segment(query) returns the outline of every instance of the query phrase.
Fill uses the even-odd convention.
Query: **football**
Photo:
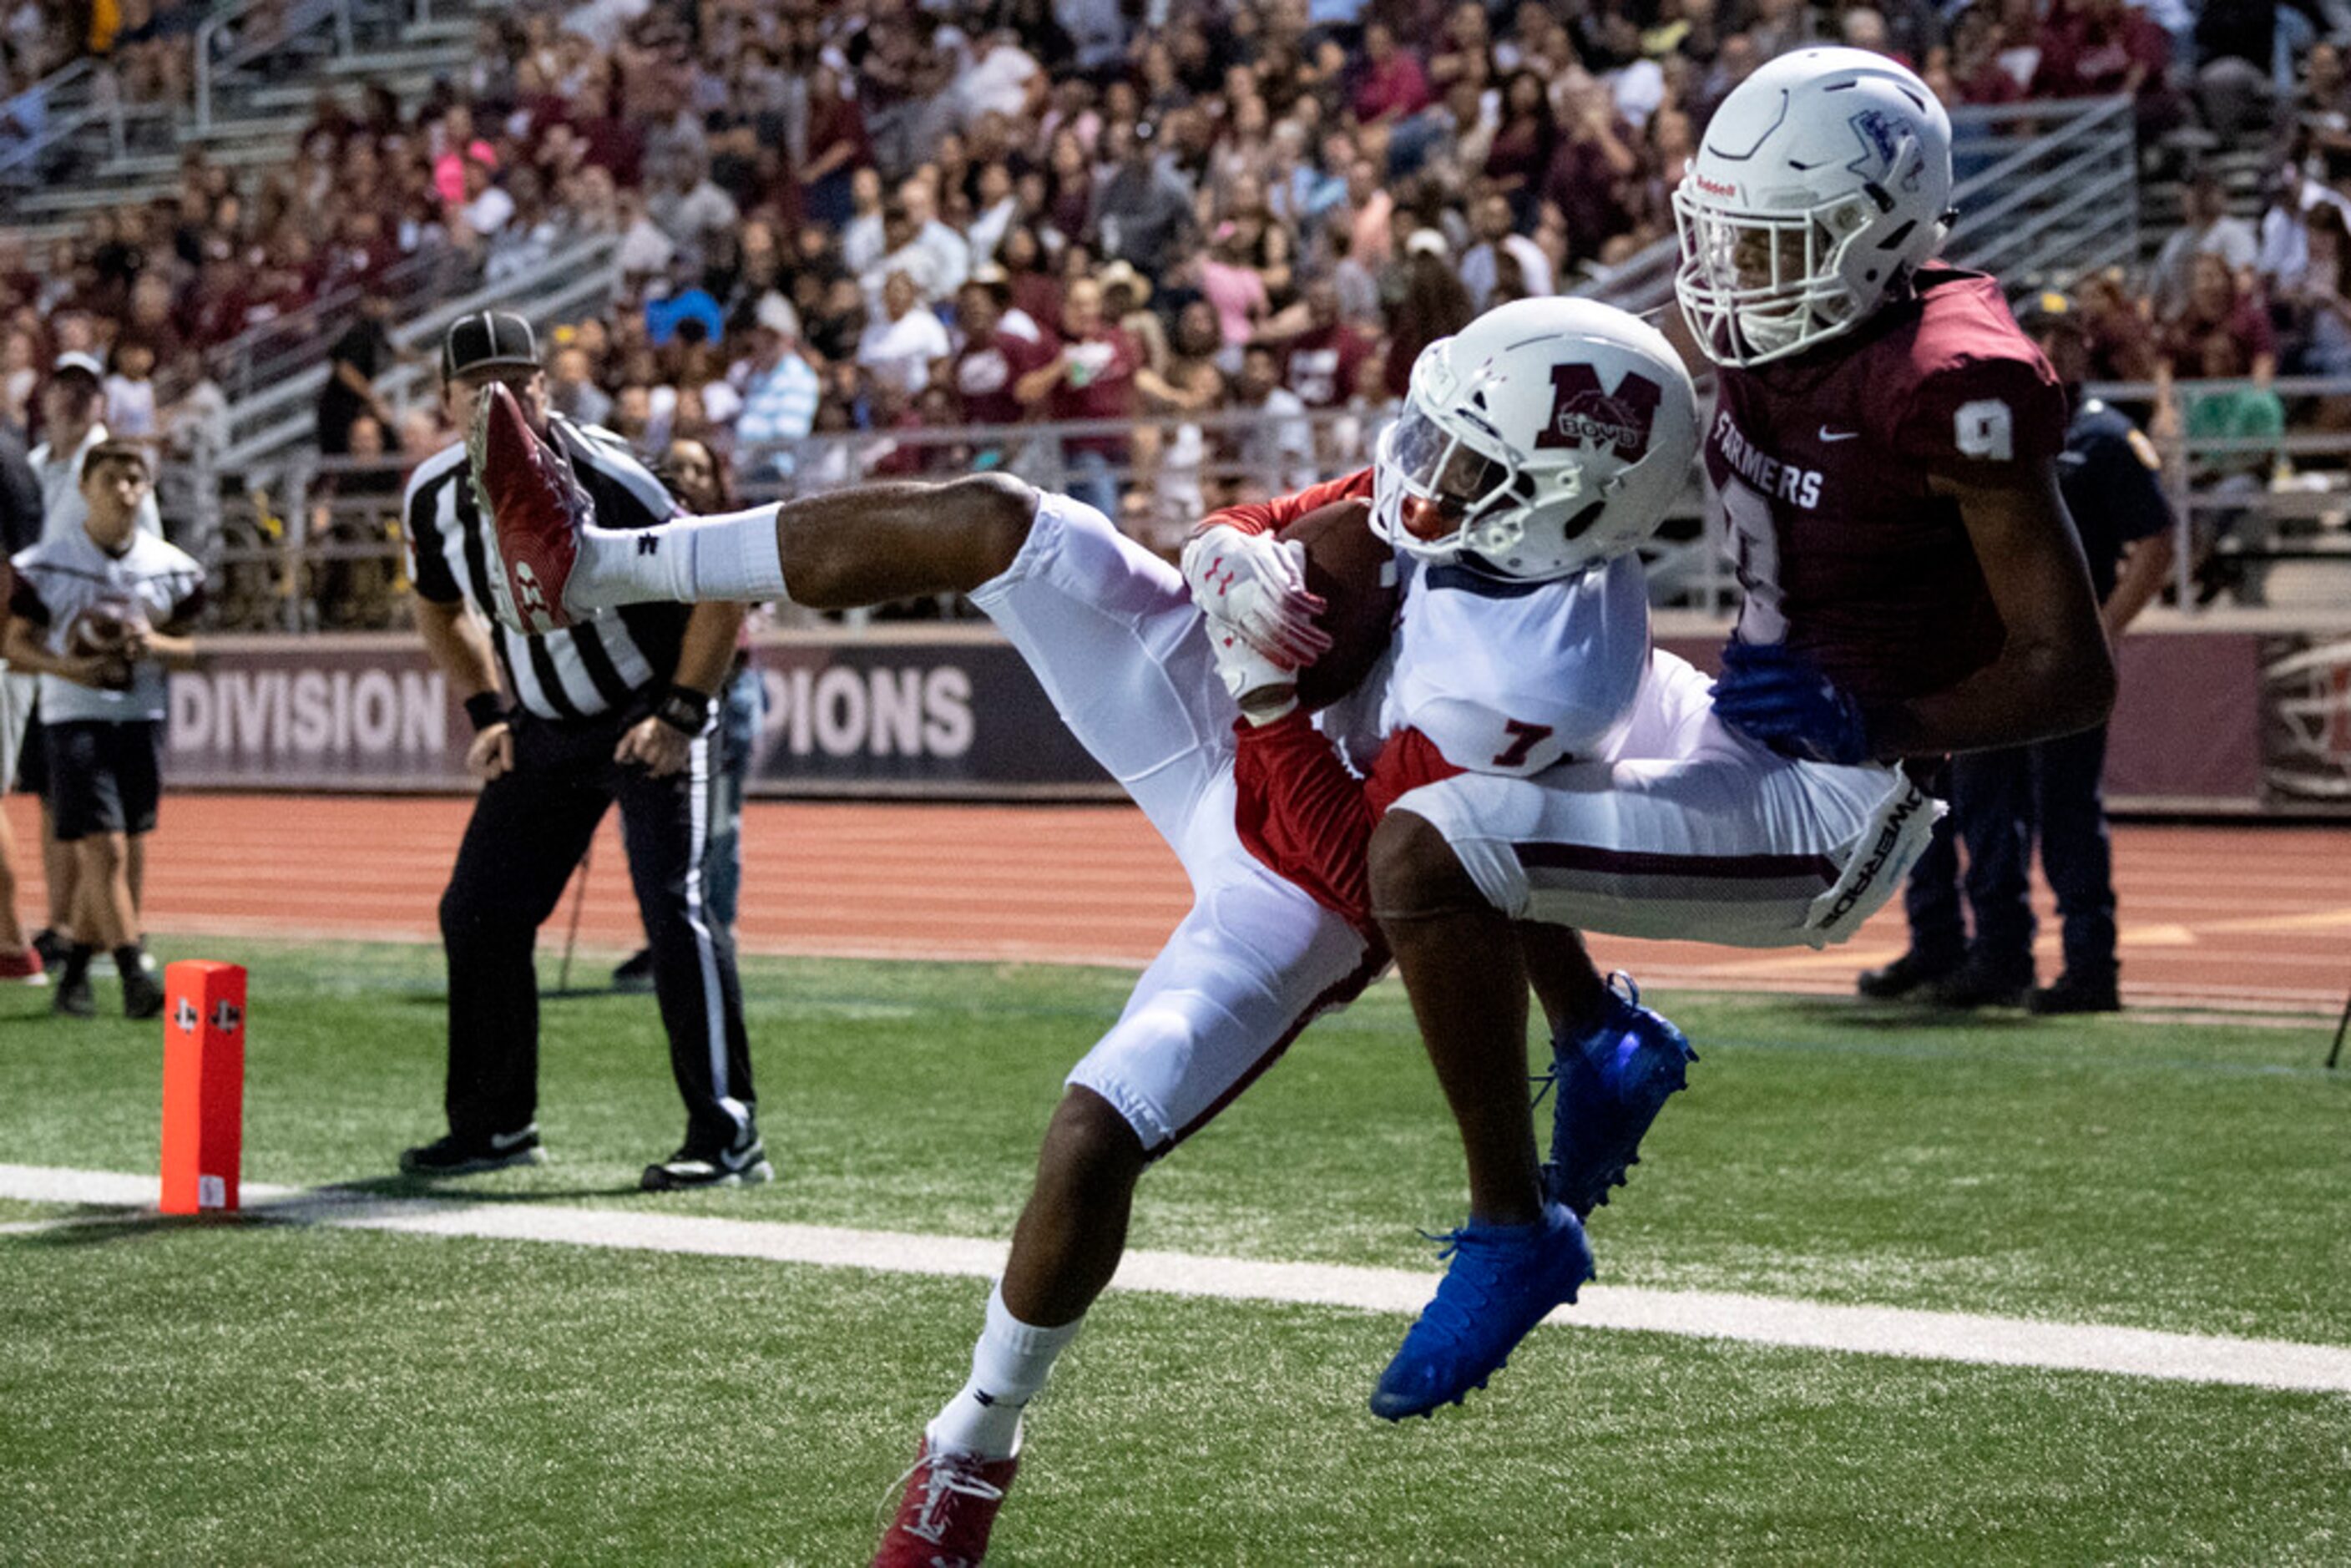
[[[120,653],[129,641],[132,623],[120,611],[110,605],[93,603],[81,611],[72,621],[67,633],[68,652],[78,656],[101,655]]]
[[[1311,712],[1322,709],[1356,687],[1384,653],[1394,632],[1400,587],[1393,548],[1370,528],[1368,500],[1351,498],[1322,506],[1280,530],[1280,538],[1304,544],[1306,586],[1326,601],[1317,623],[1331,635],[1332,645],[1315,664],[1300,672],[1298,689],[1301,705]]]

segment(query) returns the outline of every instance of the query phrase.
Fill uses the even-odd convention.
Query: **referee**
[[[2023,747],[1963,754],[1950,761],[1950,810],[1905,888],[1912,936],[1907,953],[1859,978],[1861,994],[1882,998],[1913,994],[1937,1006],[1958,1008],[2022,1004],[2043,1015],[2119,1010],[2116,908],[2102,785],[2108,730],[2100,727]],[[2078,309],[2065,295],[2049,290],[2020,302],[2018,321],[2041,347],[2066,390],[2071,415],[2058,467],[2061,490],[2087,561],[2107,640],[2112,645],[2161,590],[2174,559],[2175,519],[2160,486],[2158,455],[2126,415],[2082,392],[2089,366],[2088,332]],[[2064,967],[2053,984],[2035,989],[2029,871],[2036,840],[2061,919]],[[1959,846],[1969,855],[1964,888],[1976,926],[1970,944],[1962,925]]]
[[[732,936],[706,915],[705,873],[720,741],[711,699],[728,670],[744,607],[720,604],[634,606],[538,636],[496,625],[484,531],[462,440],[422,463],[410,482],[404,505],[407,564],[426,651],[461,695],[475,732],[467,762],[486,780],[439,909],[449,977],[448,1135],[401,1155],[402,1172],[434,1177],[543,1161],[536,1117],[538,1021],[534,942],[609,806],[619,804],[634,887],[653,956],[653,982],[688,1122],[681,1148],[643,1173],[645,1190],[755,1184],[772,1176],[759,1136]],[[530,325],[515,314],[485,311],[460,318],[447,331],[441,356],[444,408],[459,430],[470,430],[479,393],[494,381],[510,386],[535,426],[567,453],[606,527],[641,528],[665,520],[674,509],[666,488],[611,434],[550,415]]]

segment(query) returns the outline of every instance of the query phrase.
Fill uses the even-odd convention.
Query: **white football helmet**
[[[1433,561],[1456,560],[1489,575],[1533,582],[1562,578],[1628,552],[1655,532],[1687,483],[1698,448],[1695,393],[1683,361],[1659,331],[1620,309],[1583,299],[1541,297],[1506,303],[1476,319],[1458,334],[1430,343],[1415,361],[1403,413],[1380,438],[1374,462],[1374,528],[1406,553]]]
[[[1673,200],[1682,254],[1675,286],[1686,319],[1701,348],[1718,363],[1747,367],[1793,354],[1862,323],[1890,297],[1900,297],[1912,272],[1938,250],[1949,225],[1952,182],[1949,119],[1923,81],[1894,60],[1865,50],[1826,47],[1786,54],[1756,69],[1719,108]]]

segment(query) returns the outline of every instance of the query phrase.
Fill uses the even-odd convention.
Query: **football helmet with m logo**
[[[1405,552],[1430,561],[1453,561],[1494,577],[1531,582],[1561,579],[1622,556],[1653,535],[1689,480],[1698,444],[1693,384],[1679,357],[1661,333],[1623,310],[1587,300],[1546,297],[1512,301],[1479,316],[1459,333],[1427,345],[1414,363],[1404,411],[1379,441],[1374,465],[1374,528]]]

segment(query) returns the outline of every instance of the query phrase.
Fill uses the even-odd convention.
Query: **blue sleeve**
[[[2109,438],[2101,440],[2094,450],[2087,476],[2095,485],[2115,524],[2115,538],[2125,544],[2171,529],[2175,521],[2157,468],[2147,461],[2155,455],[2152,447],[2135,427],[2125,425]]]

